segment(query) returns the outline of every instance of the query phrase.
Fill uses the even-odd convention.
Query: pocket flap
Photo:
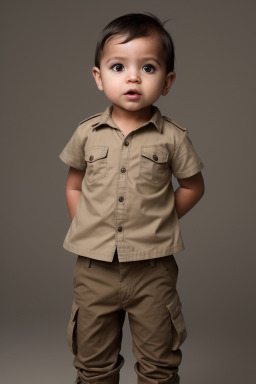
[[[170,317],[174,328],[172,344],[172,350],[177,350],[185,340],[187,336],[187,332],[183,315],[181,311],[182,306],[177,290],[169,302],[166,303],[166,306],[170,314]]]
[[[69,346],[73,354],[75,355],[77,351],[76,329],[77,323],[77,316],[79,309],[79,307],[74,300],[73,300],[70,319],[68,324],[67,333],[67,338]]]
[[[108,152],[109,147],[105,146],[93,146],[95,147],[86,148],[85,155],[85,160],[90,163],[100,159],[106,157]]]
[[[168,152],[164,152],[153,146],[148,147],[146,146],[142,146],[141,151],[141,155],[157,163],[166,163],[168,158]]]
[[[178,294],[177,291],[176,292],[172,298],[171,301],[166,304],[172,318],[172,319],[176,318],[180,311],[181,311],[182,305]]]
[[[75,322],[78,310],[79,310],[79,306],[77,305],[75,301],[74,300],[72,304],[71,315],[71,321],[74,322]]]

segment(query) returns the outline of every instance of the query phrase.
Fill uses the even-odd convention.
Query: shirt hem
[[[177,253],[185,249],[183,242],[182,241],[175,246],[159,249],[155,249],[152,251],[129,251],[125,250],[124,253],[120,252],[118,254],[119,262],[124,262],[144,260],[166,256]],[[110,250],[110,248],[108,253],[103,253],[99,251],[95,251],[88,249],[80,248],[79,246],[71,245],[64,241],[63,246],[64,249],[72,253],[82,256],[102,261],[112,262],[114,257],[115,248]],[[108,254],[112,252],[112,255]]]
[[[63,152],[59,154],[59,158],[66,164],[79,170],[85,170],[86,168],[86,166],[74,160],[64,152]]]
[[[187,178],[194,175],[199,172],[204,168],[204,164],[201,162],[196,166],[183,172],[177,173],[175,173],[175,177],[178,178],[182,179],[183,178]]]

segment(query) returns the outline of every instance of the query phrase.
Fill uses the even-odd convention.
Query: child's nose
[[[126,80],[127,83],[131,82],[133,83],[135,82],[140,83],[141,81],[139,74],[140,73],[136,70],[130,70],[128,74]]]

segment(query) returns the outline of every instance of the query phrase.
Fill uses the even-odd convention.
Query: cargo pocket
[[[141,154],[139,172],[139,177],[153,184],[157,184],[166,179],[171,173],[167,162],[168,158],[168,151],[164,151],[162,148],[160,149],[155,146],[141,146]]]
[[[183,315],[181,311],[182,305],[177,291],[175,291],[175,293],[170,300],[165,303],[166,307],[167,307],[172,325],[172,336],[171,349],[173,350],[177,350],[185,340],[187,336],[187,332]]]
[[[76,355],[77,351],[77,319],[79,308],[79,306],[73,300],[71,314],[70,319],[68,325],[67,334],[67,338],[69,346],[73,354]]]
[[[85,173],[85,177],[89,182],[93,182],[97,180],[106,176],[107,166],[107,159],[108,151],[109,147],[105,146],[93,146],[95,147],[90,147],[85,149],[85,159],[87,163],[86,171]]]

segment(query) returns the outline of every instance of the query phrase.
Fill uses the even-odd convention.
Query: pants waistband
[[[119,263],[117,248],[116,248],[114,256],[112,263]],[[144,260],[145,262],[149,262],[151,266],[155,267],[154,266],[156,265],[157,261],[157,260],[153,258],[153,259]]]

